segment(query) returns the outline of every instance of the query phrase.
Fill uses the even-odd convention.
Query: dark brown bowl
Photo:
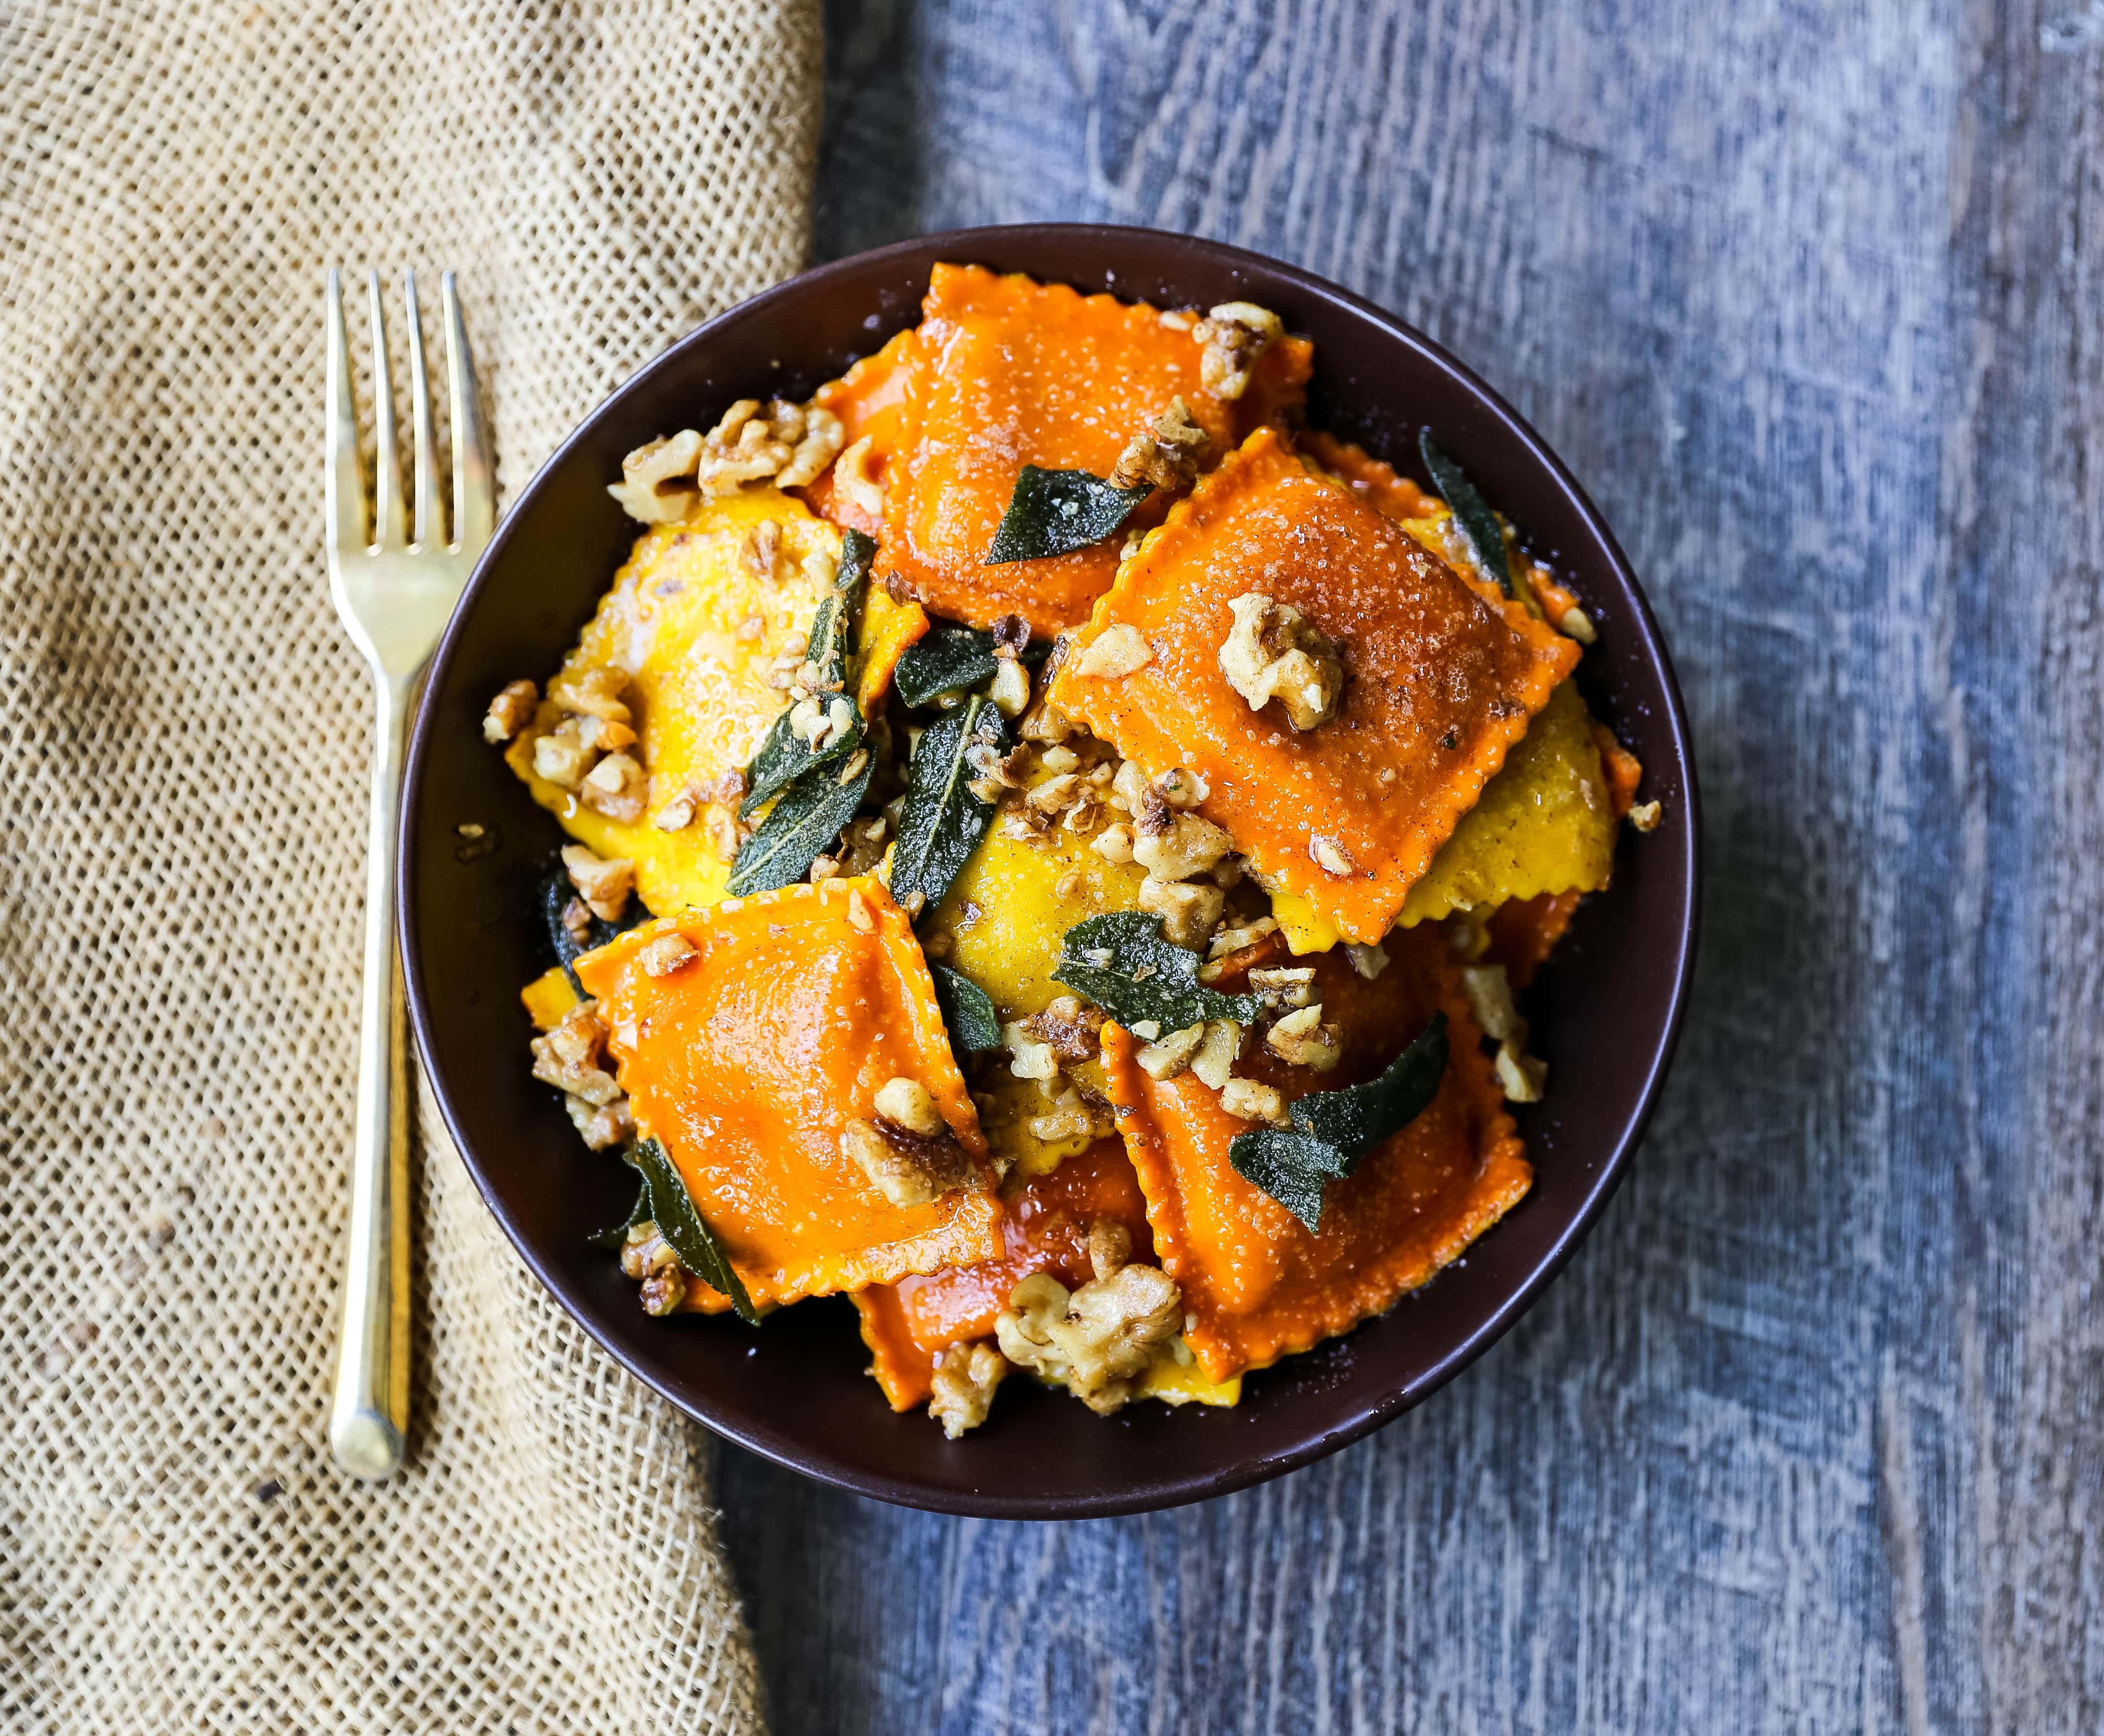
[[[642,369],[586,419],[515,502],[470,582],[434,661],[410,752],[401,853],[403,949],[415,1029],[446,1119],[485,1200],[531,1269],[624,1366],[714,1430],[780,1463],[866,1495],[952,1513],[1041,1520],[1151,1510],[1236,1490],[1330,1453],[1426,1399],[1506,1331],[1562,1267],[1605,1203],[1643,1132],[1673,1051],[1695,954],[1700,866],[1696,790],[1681,699],[1654,620],[1615,540],[1566,469],[1496,393],[1421,334],[1328,282],[1236,248],[1166,233],[1094,225],[1035,225],[963,231],[906,242],[817,269],[713,319]],[[547,964],[529,888],[559,834],[479,736],[487,701],[506,681],[556,667],[636,532],[605,491],[626,452],[663,432],[706,423],[738,396],[803,395],[914,320],[931,265],[963,260],[1169,306],[1254,300],[1316,341],[1310,420],[1411,470],[1423,423],[1582,594],[1601,634],[1580,675],[1589,698],[1643,760],[1665,821],[1648,838],[1625,838],[1611,891],[1590,900],[1530,999],[1537,1048],[1553,1066],[1548,1101],[1518,1113],[1537,1175],[1531,1195],[1451,1271],[1351,1335],[1250,1377],[1234,1410],[1140,1404],[1107,1421],[1065,1396],[1011,1381],[984,1427],[953,1444],[921,1413],[890,1413],[869,1378],[851,1306],[839,1298],[786,1309],[756,1332],[729,1316],[654,1320],[586,1232],[624,1217],[635,1194],[631,1171],[583,1149],[551,1092],[529,1079],[519,986]],[[488,829],[471,848],[457,834],[464,821]]]

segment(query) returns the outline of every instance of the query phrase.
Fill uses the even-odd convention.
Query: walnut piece
[[[1284,1009],[1308,1008],[1313,997],[1313,966],[1257,968],[1248,973],[1250,990],[1263,998],[1268,1005]]]
[[[1150,430],[1134,437],[1122,451],[1108,479],[1112,487],[1134,488],[1143,483],[1166,492],[1179,492],[1191,487],[1202,467],[1210,443],[1206,431],[1192,419],[1188,403],[1177,395],[1154,421]]]
[[[1662,803],[1655,799],[1649,802],[1632,806],[1626,817],[1629,824],[1639,833],[1647,833],[1656,830],[1662,819]]]
[[[1078,674],[1087,679],[1111,679],[1123,678],[1145,666],[1152,658],[1152,648],[1139,630],[1128,624],[1118,623],[1108,627],[1081,652],[1075,667]]]
[[[1139,1066],[1152,1078],[1161,1081],[1175,1077],[1186,1070],[1197,1053],[1205,1038],[1206,1026],[1202,1023],[1166,1034],[1136,1051],[1134,1057]]]
[[[1099,1049],[1099,1032],[1105,1018],[1099,1009],[1068,994],[1055,998],[1043,1010],[1019,1022],[1020,1030],[1049,1046],[1063,1062],[1083,1062],[1094,1058]]]
[[[938,1137],[924,1137],[880,1115],[875,1122],[858,1118],[849,1119],[841,1136],[841,1152],[860,1167],[871,1182],[891,1205],[903,1209],[929,1204],[947,1194],[972,1184],[975,1178],[968,1155],[946,1126]]]
[[[706,436],[689,429],[632,451],[624,461],[622,480],[608,489],[631,517],[646,523],[675,523],[688,516],[703,494],[720,497],[751,483],[769,481],[783,488],[808,485],[836,461],[845,443],[845,430],[836,416],[814,403],[797,404],[778,398],[767,403],[750,398],[737,401]]]
[[[608,489],[631,519],[650,524],[675,523],[685,518],[698,501],[699,494],[693,479],[702,443],[699,433],[691,430],[652,441],[628,453],[622,463],[622,481]]]
[[[1344,683],[1344,666],[1335,644],[1295,608],[1262,593],[1250,591],[1230,600],[1233,623],[1217,655],[1219,665],[1232,688],[1256,711],[1274,699],[1279,700],[1294,730],[1310,731],[1335,715]]]
[[[1484,1036],[1500,1044],[1516,1037],[1523,1047],[1528,1032],[1517,1010],[1505,968],[1502,964],[1473,964],[1464,966],[1460,972],[1461,985],[1473,1016]]]
[[[1303,1007],[1277,1022],[1266,1035],[1267,1048],[1290,1064],[1325,1071],[1333,1069],[1341,1058],[1341,1035],[1337,1026],[1322,1023],[1322,1008],[1319,1004]]]
[[[602,1064],[605,1033],[596,1016],[596,1001],[585,1000],[575,1006],[549,1031],[530,1040],[529,1047],[533,1057],[533,1075],[595,1108],[610,1105],[623,1095],[616,1080]]]
[[[1098,1280],[1107,1280],[1130,1261],[1132,1240],[1130,1230],[1122,1222],[1106,1218],[1094,1220],[1089,1227],[1088,1249],[1093,1276]]]
[[[1509,1102],[1526,1103],[1540,1101],[1545,1084],[1547,1064],[1524,1053],[1515,1043],[1509,1039],[1500,1045],[1495,1060],[1495,1070],[1504,1096]]]
[[[608,923],[619,920],[635,884],[634,862],[626,858],[602,859],[584,845],[573,844],[563,848],[560,857],[568,879],[593,915]]]
[[[1005,718],[1018,718],[1028,708],[1031,695],[1030,674],[1019,660],[1011,658],[1000,661],[989,691],[990,698]]]
[[[1219,1090],[1220,1107],[1228,1114],[1244,1120],[1259,1120],[1282,1128],[1291,1125],[1282,1094],[1274,1088],[1246,1078],[1229,1077]]]
[[[1309,857],[1326,873],[1337,877],[1347,877],[1356,871],[1356,864],[1340,841],[1324,835],[1313,835],[1310,838],[1308,849]]]
[[[645,974],[656,979],[675,973],[698,956],[697,950],[684,935],[669,932],[646,943],[636,954],[636,961]]]
[[[595,1105],[578,1096],[565,1094],[563,1103],[573,1124],[589,1149],[598,1151],[627,1146],[637,1133],[630,1101],[625,1095],[604,1105]]]
[[[954,1440],[984,1422],[997,1387],[1011,1366],[992,1345],[982,1340],[949,1347],[936,1358],[927,1414],[943,1425],[946,1436]]]
[[[1218,886],[1159,880],[1151,878],[1142,882],[1137,896],[1139,909],[1163,917],[1163,934],[1174,944],[1192,948],[1203,945],[1218,926],[1224,912],[1225,894]]]
[[[484,721],[483,732],[486,741],[496,746],[508,743],[531,723],[538,700],[538,689],[533,682],[521,679],[510,683],[492,699]]]
[[[1182,882],[1212,869],[1233,850],[1233,840],[1227,830],[1194,813],[1171,813],[1143,825],[1133,848],[1133,858],[1146,869],[1151,880]]]
[[[1050,1274],[1033,1274],[1016,1284],[996,1322],[996,1341],[1007,1360],[1068,1387],[1099,1414],[1116,1411],[1133,1396],[1132,1382],[1183,1327],[1182,1298],[1178,1285],[1157,1266],[1128,1263],[1071,1293]]]
[[[1237,400],[1246,389],[1259,357],[1283,334],[1283,323],[1275,313],[1251,303],[1237,301],[1217,305],[1192,328],[1193,337],[1201,345],[1201,380],[1206,389],[1224,400]]]
[[[918,1082],[900,1075],[891,1079],[876,1093],[873,1103],[878,1116],[908,1133],[925,1137],[938,1137],[946,1131],[947,1125],[932,1095]]]
[[[1201,1081],[1216,1091],[1223,1089],[1229,1080],[1229,1071],[1234,1062],[1239,1057],[1245,1036],[1245,1026],[1236,1021],[1219,1020],[1206,1022],[1204,1037],[1197,1053],[1190,1058],[1190,1069]]]

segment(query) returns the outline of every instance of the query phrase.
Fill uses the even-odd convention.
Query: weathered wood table
[[[1052,1527],[946,1520],[840,1497],[725,1449],[721,1498],[781,1733],[997,1732],[2096,1730],[2104,1725],[2104,1321],[2093,1302],[2104,1168],[2104,5],[1487,1],[838,4],[835,4],[819,238],[827,254],[964,223],[1091,216],[1201,231],[1339,278],[1441,338],[1517,403],[1581,476],[1648,583],[1694,713],[1709,817],[1710,892],[1698,996],[1665,1108],[1629,1182],[1571,1269],[1502,1344],[1423,1409],[1322,1465],[1238,1498],[1147,1518]]]

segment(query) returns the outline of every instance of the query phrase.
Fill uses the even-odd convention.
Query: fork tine
[[[426,548],[444,545],[444,532],[440,516],[436,444],[428,388],[421,316],[413,269],[405,272],[404,288],[408,327],[408,359],[413,450],[412,455],[414,502],[414,542]]]
[[[495,522],[493,464],[487,427],[483,419],[471,352],[457,294],[455,273],[448,270],[442,274],[442,296],[446,331],[454,485],[453,512],[455,541],[464,553],[477,554],[489,541]]]
[[[368,542],[367,505],[359,465],[353,382],[348,361],[348,346],[339,271],[332,268],[327,272],[325,288],[326,382],[325,468],[325,516],[329,546],[339,554],[363,550]]]
[[[368,314],[372,340],[376,448],[375,474],[374,541],[382,549],[399,549],[405,545],[404,508],[401,493],[399,457],[390,363],[379,274],[376,269],[368,273]]]

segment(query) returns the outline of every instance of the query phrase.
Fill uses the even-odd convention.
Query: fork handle
[[[330,1440],[336,1462],[346,1472],[368,1480],[388,1477],[403,1462],[409,1391],[409,1269],[406,1039],[403,982],[394,937],[396,835],[411,683],[399,677],[377,677],[377,711],[368,836],[365,945],[361,1006],[359,1075],[344,1311],[330,1423]]]

